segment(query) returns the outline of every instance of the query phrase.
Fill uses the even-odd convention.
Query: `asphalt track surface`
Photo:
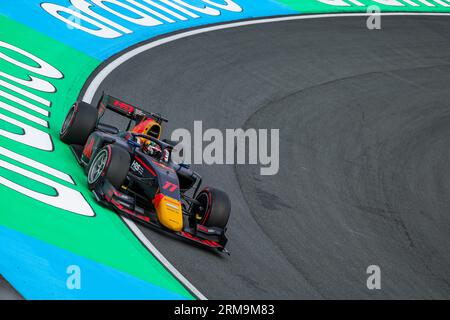
[[[450,20],[446,17],[383,17],[381,31],[368,31],[363,17],[343,17],[257,25],[218,31],[179,40],[143,53],[119,67],[103,83],[96,95],[95,102],[103,91],[150,110],[164,113],[170,120],[165,137],[175,128],[193,128],[193,120],[202,120],[204,128],[280,128],[280,170],[277,176],[259,176],[259,166],[196,166],[208,185],[219,187],[230,195],[233,206],[228,235],[231,257],[218,255],[186,244],[142,227],[143,232],[176,268],[210,299],[397,298],[450,298],[450,45]],[[370,264],[381,267],[381,290],[368,290],[366,269]]]
[[[12,287],[0,274],[0,300],[21,300],[23,299]]]

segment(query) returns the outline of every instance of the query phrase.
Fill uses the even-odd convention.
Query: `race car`
[[[72,105],[64,121],[60,133],[60,140],[69,145],[79,164],[85,168],[88,186],[97,201],[111,208],[119,214],[149,226],[171,234],[195,244],[221,252],[229,253],[225,248],[227,241],[225,234],[231,210],[231,203],[226,193],[218,189],[207,187],[200,190],[202,179],[200,175],[191,169],[188,165],[175,163],[171,158],[175,143],[165,140],[160,140],[162,132],[162,123],[169,121],[160,114],[147,112],[111,96],[103,94],[96,107],[80,100]],[[127,127],[123,132],[111,125],[100,122],[107,109],[129,119]]]

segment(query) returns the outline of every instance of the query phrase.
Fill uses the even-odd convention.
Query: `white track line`
[[[147,238],[137,226],[133,221],[127,218],[123,217],[123,220],[128,226],[140,241],[148,248],[158,261],[170,271],[174,277],[175,277],[192,293],[200,300],[207,300],[207,298],[197,289],[176,269],[157,249]]]
[[[263,24],[278,22],[297,20],[343,17],[361,17],[374,15],[367,13],[359,13],[345,14],[341,13],[339,14],[327,14],[307,15],[291,16],[274,18],[251,20],[219,25],[198,29],[176,34],[171,36],[148,43],[127,52],[111,62],[100,71],[92,81],[84,94],[83,101],[91,103],[97,90],[106,77],[119,66],[137,55],[141,53],[165,44],[181,39],[196,35],[210,32],[220,30],[252,25]],[[380,13],[381,16],[449,16],[450,13]]]
[[[117,67],[141,53],[168,43],[181,39],[196,35],[214,31],[240,27],[245,26],[271,23],[287,21],[300,20],[329,18],[344,17],[364,17],[374,15],[371,13],[338,13],[334,14],[301,15],[261,19],[242,21],[207,27],[180,33],[150,42],[127,52],[111,62],[107,65],[97,74],[88,87],[83,97],[84,102],[91,103],[95,94],[102,83]],[[159,261],[188,289],[201,300],[208,299],[202,294],[167,260],[145,236],[132,220],[122,218],[136,236]],[[403,12],[394,12],[390,13],[381,13],[375,15],[388,16],[450,16],[450,13],[425,13]]]

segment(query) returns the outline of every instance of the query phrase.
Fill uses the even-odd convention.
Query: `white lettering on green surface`
[[[0,71],[0,96],[24,108],[22,109],[0,100],[0,122],[6,122],[18,129],[14,132],[4,129],[0,129],[0,136],[29,147],[44,151],[54,152],[52,139],[48,132],[1,113],[4,110],[34,123],[41,127],[48,128],[48,118],[50,114],[45,108],[51,107],[52,102],[18,86],[24,86],[30,89],[48,93],[56,92],[55,87],[48,81],[40,77],[59,79],[63,78],[63,74],[49,63],[24,50],[6,42],[0,41],[0,49],[7,49],[0,53],[0,59],[5,61],[28,72],[28,79],[23,79],[5,72]],[[54,189],[56,195],[49,195],[26,187],[0,175],[0,184],[45,204],[84,216],[95,216],[93,210],[81,193],[52,179],[56,178],[74,185],[75,183],[69,175],[1,146],[0,147],[0,154],[3,158],[0,163],[2,169],[19,175],[23,178],[43,184]],[[34,65],[23,62],[4,52],[12,52],[24,58],[32,61]],[[52,176],[52,178],[48,178],[24,168],[25,167],[33,168]],[[31,111],[47,118],[46,120],[30,113]],[[33,103],[28,102],[25,98],[35,101]],[[19,163],[22,167],[12,163],[14,161]],[[6,89],[13,93],[7,92],[1,89]]]

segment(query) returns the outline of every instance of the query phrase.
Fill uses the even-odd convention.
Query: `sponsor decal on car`
[[[142,166],[136,161],[133,161],[132,165],[131,163],[131,167],[132,171],[133,171],[139,174],[139,175],[143,175],[144,174],[144,170]]]

